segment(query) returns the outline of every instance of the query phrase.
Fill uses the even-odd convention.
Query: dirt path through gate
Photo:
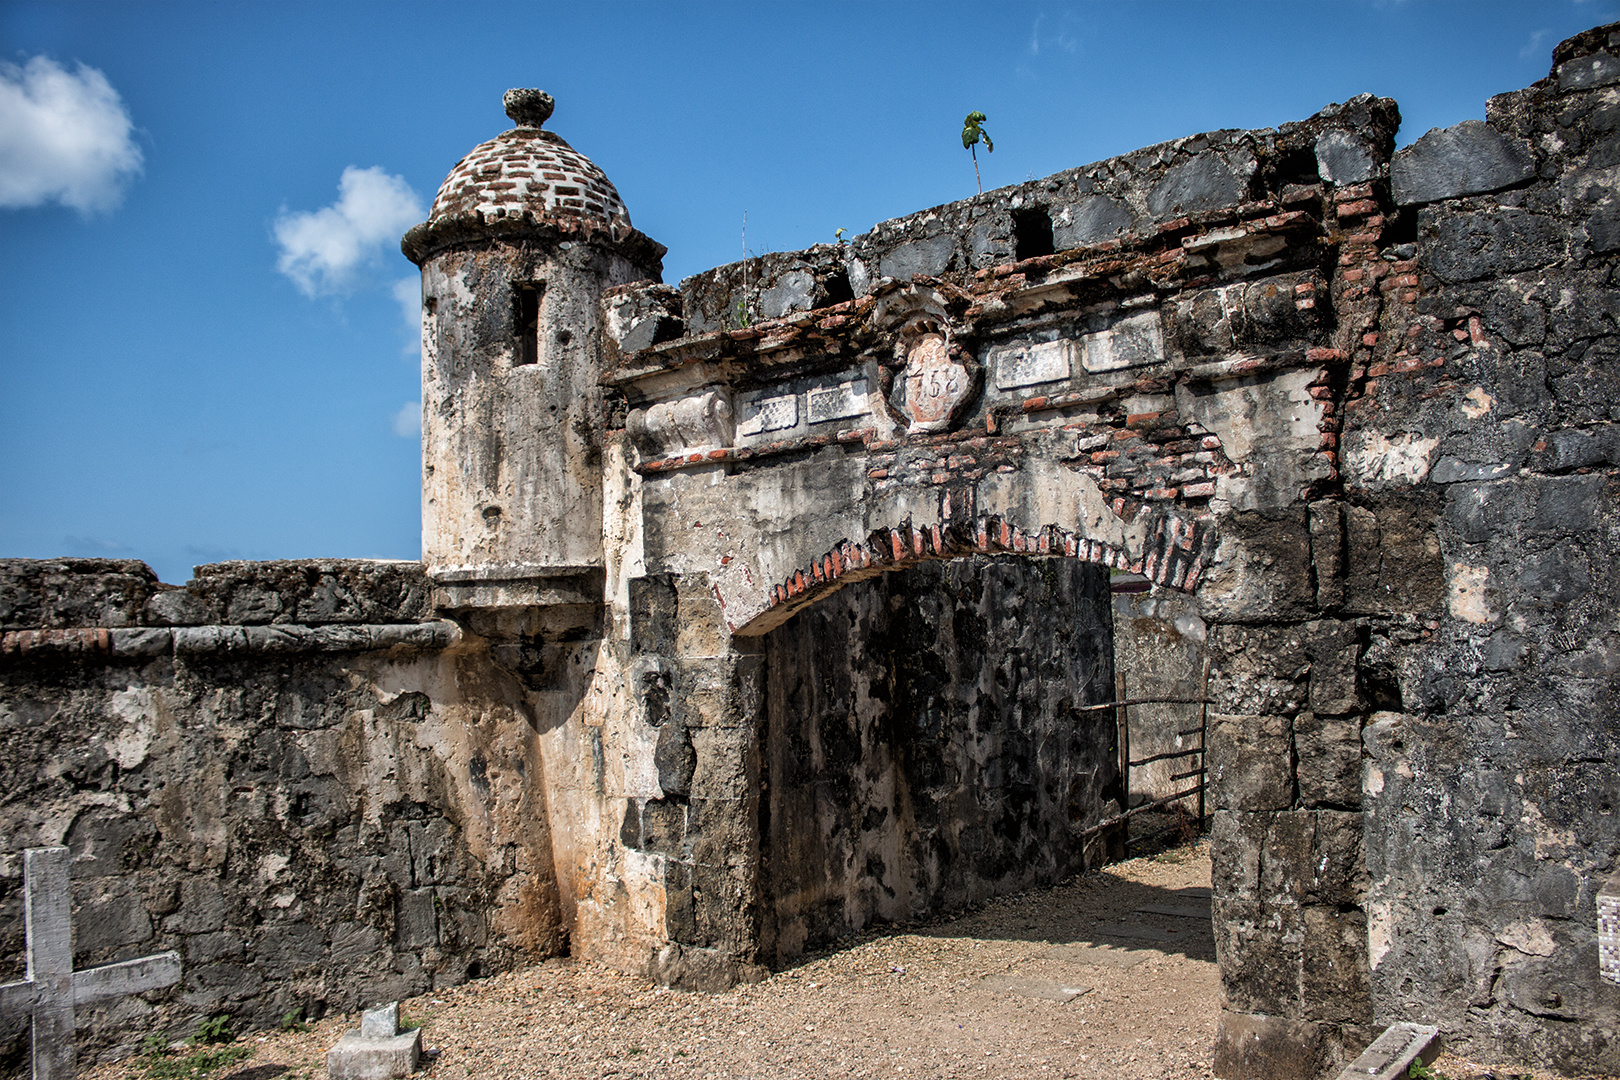
[[[1050,889],[997,900],[959,918],[869,935],[760,983],[713,995],[670,991],[593,965],[554,961],[405,1002],[404,1013],[423,1024],[432,1080],[526,1080],[532,1078],[820,1080],[833,1077],[1036,1078],[1175,1080],[1208,1077],[1220,995],[1208,914],[1210,862],[1207,842],[1117,864]],[[253,1034],[237,1041],[253,1055],[205,1080],[325,1080],[324,1053],[359,1017],[330,1017],[302,1033]],[[148,1080],[144,1061],[135,1059],[82,1072],[88,1080]],[[1453,1080],[1507,1077],[1448,1055],[1438,1065]],[[184,1075],[173,1056],[163,1060],[171,1077]]]

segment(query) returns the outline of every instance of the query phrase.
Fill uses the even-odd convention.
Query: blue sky
[[[637,227],[667,245],[665,281],[742,257],[744,212],[749,250],[793,250],[974,192],[972,166],[958,139],[964,113],[983,111],[997,151],[979,157],[987,190],[1205,129],[1275,126],[1366,90],[1398,99],[1404,119],[1400,142],[1484,113],[1485,98],[1544,77],[1553,45],[1581,29],[1620,18],[1620,0],[1446,3],[1410,0],[1262,3],[607,3],[0,3],[0,556],[144,558],[167,581],[184,582],[193,564],[231,558],[419,556],[419,447],[409,420],[419,393],[415,338],[398,299],[416,273],[396,247],[458,157],[509,125],[498,100],[508,86],[540,86],[558,99],[550,125],[614,180]]]

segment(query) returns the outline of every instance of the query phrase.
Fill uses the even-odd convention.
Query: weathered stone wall
[[[427,575],[346,564],[229,564],[176,593],[133,564],[12,564],[0,593],[8,734],[8,850],[67,837],[80,857],[99,956],[183,944],[190,1001],[270,1017],[285,991],[336,1002],[557,948],[689,986],[721,986],[788,957],[804,942],[892,910],[1016,884],[995,874],[994,818],[903,803],[952,754],[989,774],[1021,753],[967,753],[974,718],[948,729],[934,758],[891,729],[916,713],[900,692],[926,675],[966,688],[1008,623],[926,649],[886,602],[943,607],[992,578],[1007,604],[1046,604],[1047,568],[983,569],[986,555],[1064,562],[1053,580],[1122,568],[1184,595],[1171,622],[1199,632],[1208,678],[1216,926],[1225,999],[1214,1067],[1220,1076],[1305,1078],[1335,1069],[1389,1020],[1430,1020],[1467,1051],[1572,1070],[1620,1071],[1617,991],[1596,974],[1593,895],[1616,863],[1620,401],[1619,202],[1620,37],[1611,26],[1559,45],[1552,77],[1394,155],[1395,103],[1365,95],[1280,129],[1198,135],[882,224],[855,240],[718,268],[673,286],[629,280],[657,263],[651,240],[502,214],[435,217],[406,239],[446,320],[425,342]],[[512,373],[514,300],[540,243],[565,266],[575,363],[562,428],[543,419],[551,399]],[[797,677],[815,671],[867,696],[856,757],[807,782],[793,748],[849,733],[846,692],[799,694]],[[858,811],[881,853],[855,866],[836,841]],[[1092,770],[1093,741],[1039,764],[1058,783]],[[946,817],[973,842],[911,857]],[[1088,650],[1056,635],[1039,652],[1057,671]],[[1046,732],[1061,703],[1045,694],[1017,716]],[[16,945],[16,858],[8,853],[4,927]],[[1126,687],[1157,674],[1125,648]],[[248,959],[291,971],[261,991]],[[354,934],[384,958],[343,959]],[[1062,797],[1042,792],[1036,817],[1049,825]]]
[[[1080,833],[1118,808],[1118,761],[1111,711],[1074,715],[1071,708],[1109,699],[1113,683],[1107,571],[1092,564],[1005,557],[928,564],[852,586],[767,634],[762,822],[760,956],[774,966],[877,920],[904,921],[1057,880],[1104,859],[1107,837]]]
[[[0,836],[0,982],[23,975],[22,848],[61,843],[73,850],[75,963],[82,966],[177,948],[185,964],[182,986],[79,1014],[90,1054],[125,1055],[151,1030],[184,1034],[202,1017],[228,1013],[241,1027],[273,1025],[289,1012],[317,1015],[408,995],[554,953],[564,946],[542,788],[524,779],[541,773],[537,736],[520,687],[452,624],[433,620],[426,581],[418,564],[323,561],[208,566],[183,590],[159,584],[143,563],[9,560],[0,564],[0,741]],[[13,1026],[4,1033],[4,1060],[17,1065],[27,1034]]]
[[[1157,588],[1150,591],[1117,593],[1113,599],[1115,670],[1124,676],[1122,699],[1167,698],[1185,701],[1203,698],[1207,691],[1206,648],[1208,629],[1198,612],[1197,599],[1179,591]],[[1160,702],[1127,706],[1130,757],[1134,760],[1195,749],[1200,743],[1197,733],[1206,718],[1204,705]],[[1169,759],[1132,767],[1128,791],[1133,804],[1168,797],[1196,786],[1197,777],[1171,778],[1198,767],[1198,757]],[[1199,803],[1195,795],[1177,803],[1186,813],[1195,814]]]
[[[1466,1046],[1574,1071],[1620,1072],[1620,988],[1600,981],[1596,961],[1595,894],[1619,862],[1620,615],[1620,298],[1615,279],[1619,237],[1620,32],[1606,26],[1559,45],[1551,78],[1488,102],[1486,119],[1427,135],[1394,157],[1391,196],[1416,249],[1416,275],[1381,318],[1382,350],[1359,409],[1374,431],[1402,434],[1411,482],[1424,492],[1443,560],[1445,592],[1430,623],[1373,623],[1368,657],[1380,656],[1400,697],[1366,728],[1365,809],[1371,985],[1378,1020],[1420,1018],[1440,1024]],[[1354,486],[1371,492],[1392,484],[1387,472],[1354,475]]]
[[[1223,1076],[1308,1076],[1335,1068],[1390,1019],[1432,1019],[1465,1048],[1573,1069],[1614,1068],[1613,997],[1590,962],[1593,894],[1620,849],[1613,813],[1614,700],[1614,368],[1615,61],[1604,29],[1560,47],[1552,79],[1491,103],[1488,123],[1467,122],[1394,155],[1395,104],[1366,96],[1273,131],[1201,135],[882,224],[866,237],[715,269],[679,285],[631,286],[608,295],[606,385],[624,400],[633,560],[647,571],[702,575],[738,648],[878,573],[976,554],[1062,555],[1133,571],[1192,596],[1185,606],[1207,637],[1218,937],[1226,997],[1216,1067]],[[1491,825],[1462,824],[1476,806]]]

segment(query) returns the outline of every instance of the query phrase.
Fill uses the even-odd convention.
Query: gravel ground
[[[1108,867],[1051,889],[993,901],[956,919],[869,933],[757,984],[713,995],[673,991],[591,964],[557,960],[407,1001],[402,1011],[423,1026],[427,1075],[438,1080],[522,1078],[702,1078],[802,1080],[837,1077],[1060,1077],[1120,1080],[1189,1080],[1208,1077],[1219,1002],[1219,981],[1207,915],[1210,867],[1206,842]],[[252,1057],[208,1075],[209,1080],[324,1080],[324,1053],[359,1017],[329,1017],[304,1032],[244,1036],[238,1042]],[[136,1059],[86,1071],[87,1080],[149,1080],[146,1062]],[[1437,1067],[1453,1080],[1492,1080],[1484,1067],[1448,1056]]]

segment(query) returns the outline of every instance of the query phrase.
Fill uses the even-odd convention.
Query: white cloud
[[[387,246],[395,244],[405,229],[421,220],[424,213],[419,196],[401,177],[391,176],[378,166],[365,169],[349,166],[341,176],[337,203],[311,212],[281,212],[273,228],[282,251],[277,266],[308,296],[345,292],[352,287],[360,268],[377,260]]]
[[[0,208],[32,207],[55,201],[86,214],[113,209],[121,200],[124,183],[142,169],[142,152],[132,139],[132,121],[119,96],[102,72],[80,63],[72,73],[46,56],[36,56],[22,66],[0,61]]]
[[[420,354],[422,322],[421,281],[418,275],[397,280],[392,287],[392,295],[399,306],[406,338],[402,351],[407,355],[416,355]]]
[[[1048,31],[1043,34],[1043,24],[1046,18],[1045,13],[1038,13],[1032,26],[1028,50],[1030,56],[1039,56],[1043,48],[1054,45],[1066,53],[1074,54],[1077,50],[1078,43],[1075,37],[1065,28],[1059,28],[1056,32]],[[1062,21],[1067,25],[1072,17],[1066,12]]]
[[[1539,59],[1544,51],[1551,52],[1544,48],[1544,44],[1551,35],[1551,30],[1541,29],[1532,33],[1519,53],[1520,59],[1525,60]]]
[[[405,404],[392,416],[391,425],[393,433],[402,438],[414,438],[419,440],[421,436],[421,402],[413,401]]]

